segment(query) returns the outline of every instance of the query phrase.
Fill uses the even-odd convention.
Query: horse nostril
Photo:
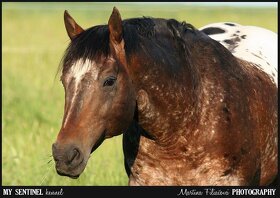
[[[78,161],[79,161],[80,157],[80,153],[79,149],[75,148],[73,149],[69,152],[68,158],[68,162],[69,164],[73,163],[76,164],[73,162]]]
[[[63,166],[63,164],[69,167],[71,167],[73,168],[79,165],[83,160],[83,156],[81,151],[76,147],[72,145],[60,145],[56,143],[55,142],[52,146],[52,150],[54,161],[55,161],[57,166]]]

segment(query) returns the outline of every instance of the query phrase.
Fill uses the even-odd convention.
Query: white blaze
[[[70,72],[70,76],[74,78],[76,83],[79,83],[82,78],[87,72],[91,71],[91,72],[93,79],[93,80],[97,80],[98,75],[99,71],[98,67],[97,67],[95,62],[91,60],[87,59],[86,60],[80,59],[74,63],[71,67]]]
[[[77,96],[79,90],[78,89],[80,83],[86,73],[90,72],[93,80],[97,80],[99,72],[99,69],[96,64],[93,60],[85,59],[87,60],[79,59],[72,65],[68,74],[68,82],[70,82],[70,79],[74,79],[75,81],[74,95],[71,100],[70,107],[69,111],[68,111],[64,122],[63,127],[65,127],[67,123],[72,112],[73,106],[73,104]]]

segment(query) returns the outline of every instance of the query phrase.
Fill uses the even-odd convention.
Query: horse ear
[[[65,10],[64,15],[64,20],[65,26],[67,33],[71,40],[73,40],[73,38],[79,34],[84,31],[83,28],[81,28],[69,14],[67,10]]]
[[[114,7],[111,15],[108,22],[109,31],[110,37],[110,41],[113,45],[120,44],[122,40],[122,20],[119,12],[117,8],[115,7]]]

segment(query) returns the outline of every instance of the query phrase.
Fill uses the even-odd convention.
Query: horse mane
[[[174,19],[163,19],[157,18],[144,17],[140,18],[134,18],[123,20],[123,35],[125,43],[125,50],[128,57],[132,54],[136,52],[142,47],[143,49],[143,39],[151,39],[149,40],[157,39],[157,36],[162,33],[166,35],[167,34],[174,38],[185,51],[186,49],[184,42],[182,38],[186,32],[196,33],[197,31],[195,27],[188,23],[184,22],[181,23]],[[87,29],[72,40],[68,46],[60,63],[60,70],[67,70],[75,60],[81,59],[94,59],[103,56],[107,57],[110,53],[109,40],[109,33],[107,25],[97,25],[99,26],[94,26]]]

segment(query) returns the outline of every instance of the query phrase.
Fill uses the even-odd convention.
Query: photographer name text
[[[250,195],[255,196],[274,196],[275,194],[276,189],[228,189],[224,190],[211,188],[206,188],[202,190],[190,189],[180,189],[180,192],[176,195],[179,196],[200,196],[198,195],[205,196],[203,195],[210,196],[226,196],[230,195],[243,196],[245,195],[246,196]]]

